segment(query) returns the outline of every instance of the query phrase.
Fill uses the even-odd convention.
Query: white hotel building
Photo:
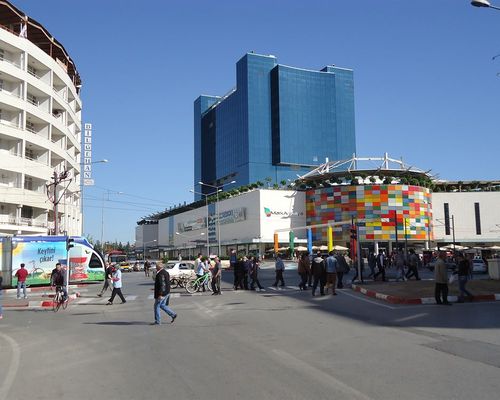
[[[0,235],[27,234],[59,234],[80,235],[82,230],[82,219],[80,203],[81,101],[79,95],[81,84],[80,78],[73,62],[63,46],[40,24],[6,1],[0,1]],[[58,206],[58,232],[54,232],[54,208],[46,190],[54,173],[60,174],[66,171],[68,178],[59,185],[59,193],[63,195]]]

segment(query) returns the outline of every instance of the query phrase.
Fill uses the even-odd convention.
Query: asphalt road
[[[261,277],[267,292],[231,291],[231,272],[225,272],[223,296],[197,295],[189,296],[177,289],[170,305],[180,315],[173,325],[164,314],[164,325],[152,326],[152,281],[140,273],[124,274],[124,292],[127,297],[127,304],[104,305],[106,301],[95,296],[101,286],[91,286],[64,311],[5,310],[0,326],[0,400],[61,399],[301,399],[475,399],[496,399],[500,390],[500,303],[456,304],[452,306],[399,306],[373,300],[344,289],[336,296],[312,297],[310,292],[298,292],[296,270],[286,271],[285,277],[288,287],[283,290],[271,290],[273,270],[262,270]]]

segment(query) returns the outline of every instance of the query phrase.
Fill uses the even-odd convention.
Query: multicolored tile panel
[[[431,194],[429,189],[420,186],[404,185],[340,185],[334,187],[309,190],[306,195],[306,203],[307,225],[323,224],[349,220],[353,217],[365,222],[359,228],[360,241],[396,241],[396,219],[398,228],[398,240],[405,240],[405,222],[407,240],[415,240],[424,241],[432,239],[432,232],[428,232],[432,217]],[[334,242],[341,243],[349,241],[349,225],[334,227]],[[313,242],[327,242],[327,227],[313,229]]]

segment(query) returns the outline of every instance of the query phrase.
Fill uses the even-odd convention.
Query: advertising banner
[[[12,254],[13,284],[18,283],[14,276],[23,262],[29,274],[27,280],[27,284],[46,284],[50,282],[50,276],[52,271],[55,267],[56,263],[61,263],[64,269],[67,267],[67,260],[66,241],[38,242],[34,241],[30,242],[13,242]],[[103,270],[100,268],[93,270],[89,268],[89,262],[92,254],[92,250],[75,243],[75,247],[70,250],[69,256],[70,272],[70,281],[93,281],[102,280],[104,276]]]
[[[187,232],[206,228],[206,219],[205,217],[201,217],[196,219],[178,223],[178,231],[181,232]]]

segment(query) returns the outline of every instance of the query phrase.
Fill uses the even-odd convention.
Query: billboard
[[[64,239],[60,241],[13,241],[12,246],[12,267],[13,285],[17,282],[14,278],[15,274],[20,267],[20,263],[24,263],[29,274],[27,280],[27,284],[46,284],[50,282],[50,276],[52,271],[55,267],[56,263],[61,263],[64,269],[68,265],[67,258],[66,243]],[[104,276],[103,266],[101,265],[91,268],[90,260],[93,252],[91,248],[76,242],[69,253],[70,277],[70,281],[92,281],[103,280]]]

